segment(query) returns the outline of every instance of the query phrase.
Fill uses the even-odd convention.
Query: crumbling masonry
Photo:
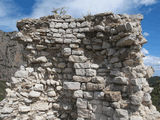
[[[149,87],[147,80],[153,73],[152,67],[146,67],[143,63],[143,55],[141,51],[142,46],[147,40],[142,36],[142,32],[140,23],[143,18],[143,15],[122,15],[110,13],[103,13],[92,16],[91,15],[80,19],[75,19],[68,15],[58,16],[60,15],[55,15],[39,18],[41,19],[24,19],[18,22],[17,25],[19,32],[14,36],[12,38],[24,46],[25,50],[24,53],[26,64],[20,67],[11,78],[11,81],[8,88],[6,89],[7,93],[6,97],[0,104],[0,117],[5,120],[160,120],[160,114],[152,104],[150,93],[153,89]]]

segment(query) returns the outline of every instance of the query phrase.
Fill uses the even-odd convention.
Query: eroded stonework
[[[142,36],[140,23],[143,18],[143,15],[122,15],[110,13],[103,13],[92,16],[87,16],[80,19],[75,19],[68,15],[61,16],[57,15],[49,16],[38,19],[25,19],[18,22],[17,25],[19,31],[14,39],[17,40],[24,45],[27,62],[27,66],[22,66],[15,74],[10,85],[12,88],[7,88],[7,96],[0,104],[0,117],[6,120],[156,120],[160,119],[160,114],[152,104],[150,94],[152,90],[145,79],[151,77],[153,70],[151,67],[146,67],[143,63],[143,55],[141,51],[142,46],[147,40]]]
[[[0,32],[0,81],[10,81],[11,77],[12,75],[13,77],[15,70],[16,72],[18,68],[19,70],[20,65],[24,64],[23,58],[22,55],[23,49],[23,45],[17,43],[19,42],[11,40],[12,36],[13,36],[17,33],[15,32],[6,33],[1,31]]]

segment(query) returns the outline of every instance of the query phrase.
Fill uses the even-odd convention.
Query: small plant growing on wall
[[[53,8],[52,13],[55,15],[65,15],[67,12],[66,8],[67,9],[66,7],[62,7],[60,8]]]

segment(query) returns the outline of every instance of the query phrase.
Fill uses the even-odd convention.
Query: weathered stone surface
[[[31,110],[30,106],[21,106],[23,105],[19,106],[19,111],[23,113],[25,112],[29,112]]]
[[[72,62],[78,62],[78,63],[82,62],[86,62],[87,60],[88,59],[84,56],[80,56],[73,55],[69,56],[69,61]]]
[[[8,62],[4,62],[5,54],[13,54],[12,50],[7,50],[7,52],[0,57],[0,66],[2,61],[2,65],[5,69],[0,75],[10,68],[15,68],[19,69],[12,74],[11,81],[7,83],[6,98],[0,102],[0,119],[9,120],[15,119],[16,120],[26,119],[41,120],[100,120],[129,120],[133,119],[156,120],[160,119],[160,114],[152,104],[150,94],[152,90],[149,85],[146,79],[152,75],[153,71],[151,68],[146,67],[143,63],[141,49],[146,40],[142,35],[141,24],[142,15],[133,15],[106,13],[101,14],[93,15],[89,15],[81,19],[75,19],[68,15],[60,15],[56,14],[39,18],[41,19],[25,19],[18,21],[17,26],[20,31],[14,37],[19,43],[24,45],[24,51],[23,51],[25,63],[27,63],[20,67],[12,64],[5,68]],[[3,47],[4,49],[11,46]]]
[[[45,111],[49,109],[49,106],[47,102],[45,102],[37,101],[37,102],[32,104],[31,107],[32,111],[33,110]]]
[[[136,38],[135,36],[127,36],[118,41],[116,45],[121,47],[128,46],[135,44],[136,40],[135,42]]]
[[[73,80],[79,82],[88,82],[93,78],[89,77],[77,76],[73,76]]]
[[[121,94],[118,90],[117,92],[115,91],[104,91],[106,100],[116,102],[121,100]]]
[[[63,87],[64,89],[69,90],[79,90],[80,88],[80,83],[78,82],[64,82]]]
[[[78,97],[76,104],[77,107],[79,108],[86,109],[87,107],[87,100],[79,98]]]
[[[116,77],[113,79],[113,83],[117,84],[121,84],[124,85],[122,84],[127,85],[128,83],[128,79],[124,77]]]
[[[0,75],[0,80],[6,81],[10,81],[11,76],[15,75],[14,74],[20,66],[21,65],[25,63],[23,59],[23,45],[19,44],[17,41],[10,39],[18,32],[11,32],[7,33],[0,31],[0,72],[1,70]]]
[[[35,91],[31,91],[29,94],[29,96],[35,98],[40,97],[40,94],[42,93]]]

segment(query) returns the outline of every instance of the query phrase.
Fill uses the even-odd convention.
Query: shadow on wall
[[[15,72],[15,70],[16,72],[18,68],[19,70],[20,64],[21,66],[24,62],[23,61],[22,55],[23,49],[23,45],[17,44],[19,43],[13,40],[10,39],[17,33],[15,32],[11,32],[7,33],[2,31],[0,31],[0,102],[5,96],[5,94],[6,82],[10,82],[11,80],[11,76],[13,76]]]

